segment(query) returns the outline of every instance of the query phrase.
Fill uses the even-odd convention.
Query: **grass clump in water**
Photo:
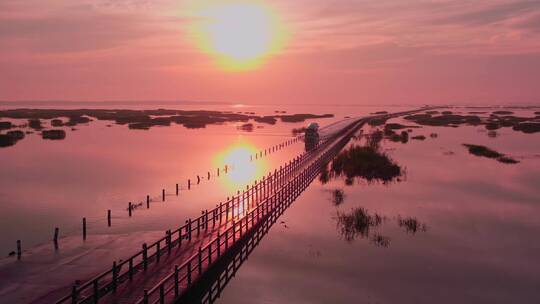
[[[420,231],[423,232],[427,231],[427,226],[415,218],[413,217],[409,217],[403,218],[399,216],[398,217],[398,225],[403,228],[404,228],[407,233],[415,234]]]
[[[476,156],[489,158],[498,160],[499,162],[507,164],[515,164],[520,162],[516,160],[489,148],[484,146],[478,145],[468,144],[464,144],[464,146],[468,148],[469,153],[474,155]]]
[[[340,232],[343,237],[348,241],[352,241],[359,236],[365,238],[369,236],[370,229],[378,226],[382,223],[383,219],[380,215],[376,214],[372,215],[368,213],[367,209],[360,207],[355,209],[354,209],[349,213],[338,213],[337,221]]]
[[[380,152],[375,148],[371,146],[353,146],[348,149],[340,153],[333,161],[331,167],[333,173],[337,176],[343,175],[348,179],[352,179],[355,177],[360,177],[365,179],[369,182],[374,181],[381,181],[384,183],[390,182],[403,174],[402,170],[400,166],[396,164],[384,153]]]
[[[332,202],[334,206],[338,206],[342,204],[343,203],[345,198],[345,194],[343,190],[341,189],[335,189],[333,190],[332,191]]]

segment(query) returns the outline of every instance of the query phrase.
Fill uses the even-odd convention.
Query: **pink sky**
[[[512,0],[410,0],[293,0],[266,1],[279,12],[290,32],[290,39],[285,47],[258,69],[240,72],[225,71],[216,67],[213,59],[191,44],[185,28],[191,19],[186,13],[185,0],[1,0],[0,8],[0,100],[193,100],[247,103],[388,104],[449,103],[469,104],[526,103],[540,103],[540,1]]]

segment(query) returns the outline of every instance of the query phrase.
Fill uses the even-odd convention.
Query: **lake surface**
[[[423,141],[410,140],[405,144],[383,141],[382,148],[407,171],[401,182],[369,184],[358,179],[349,187],[342,178],[323,184],[315,181],[286,212],[238,271],[221,296],[220,303],[538,303],[540,299],[537,290],[540,277],[540,243],[537,239],[540,229],[540,135],[516,133],[510,129],[498,129],[498,136],[492,139],[483,128],[464,126],[458,128],[440,127],[425,127],[414,129],[410,136],[422,134],[428,137]],[[338,219],[340,214],[346,214],[359,207],[365,208],[371,214],[380,214],[384,219],[379,226],[370,228],[369,236],[358,235],[351,241],[343,234]],[[482,158],[469,154],[463,143],[482,144],[514,157],[521,162],[514,165],[502,164],[492,159]],[[398,220],[412,217],[426,229],[419,229],[414,233]],[[334,205],[332,192],[336,189],[344,190],[344,201],[339,206]],[[437,138],[430,138],[430,133],[437,133]]]
[[[368,182],[358,178],[349,186],[342,177],[325,182],[315,181],[283,215],[229,283],[218,301],[222,303],[486,303],[538,303],[537,284],[540,278],[540,242],[535,240],[540,231],[540,133],[526,134],[502,127],[494,138],[482,126],[438,127],[413,128],[409,136],[426,135],[426,140],[409,140],[406,144],[383,140],[380,148],[406,171],[402,177],[390,183]],[[279,122],[273,125],[255,123],[253,132],[238,130],[239,123],[210,125],[202,129],[190,129],[177,125],[140,130],[100,121],[65,129],[67,133],[66,140],[46,141],[34,132],[12,147],[1,148],[0,205],[3,211],[0,220],[0,255],[15,250],[15,240],[22,240],[24,249],[31,251],[34,246],[51,242],[54,228],[59,226],[61,237],[79,236],[82,216],[88,219],[90,239],[101,235],[140,234],[174,228],[252,183],[302,151],[303,143],[294,144],[247,166],[236,164],[227,175],[215,176],[216,168],[245,160],[248,156],[292,138],[291,129],[302,127],[313,121],[325,126],[349,116],[361,116],[383,110],[391,112],[402,111],[413,107],[269,106],[244,107],[220,105],[216,106],[180,106],[176,108],[193,110],[248,111],[261,115],[271,115],[277,110],[293,113],[335,114],[333,118],[318,119],[295,123]],[[370,228],[369,232],[350,235],[344,234],[339,218],[363,207],[369,214],[382,216],[381,223]],[[507,164],[469,154],[463,143],[484,145],[519,160],[519,164]],[[129,201],[137,204],[145,201],[147,193],[152,199],[152,208],[137,208],[130,219],[126,209]],[[343,189],[344,201],[337,206],[332,200],[335,189]],[[107,228],[106,213],[109,208],[113,212],[113,226]],[[536,110],[515,110],[516,115],[531,116]],[[199,174],[203,182],[187,190],[188,177],[194,185]],[[406,219],[414,219],[420,229],[412,231]],[[164,187],[167,192],[166,202],[161,202],[161,191]],[[415,124],[398,118],[391,121],[409,125]],[[180,184],[180,196],[174,195],[176,182]],[[365,126],[364,135],[372,132],[373,127]],[[364,138],[350,143],[364,145]],[[207,171],[212,171],[212,177],[207,181]],[[473,109],[459,109],[465,113]]]

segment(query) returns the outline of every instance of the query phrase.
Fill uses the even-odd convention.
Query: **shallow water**
[[[67,132],[66,139],[57,141],[43,140],[37,132],[28,135],[14,146],[0,149],[2,168],[0,176],[0,207],[3,211],[0,220],[0,257],[15,249],[16,240],[23,240],[23,250],[52,239],[55,227],[59,227],[61,236],[80,234],[82,217],[87,217],[89,233],[121,233],[151,230],[165,230],[183,223],[188,218],[198,215],[202,210],[213,206],[280,165],[289,160],[303,149],[302,143],[287,147],[256,162],[242,170],[231,170],[229,175],[223,174],[225,164],[246,159],[250,155],[292,138],[291,130],[315,121],[324,126],[343,119],[347,115],[363,115],[382,109],[378,107],[356,107],[354,112],[342,107],[313,107],[277,106],[208,105],[204,106],[186,105],[178,106],[140,105],[132,108],[139,109],[174,108],[188,110],[253,111],[258,115],[271,115],[276,110],[285,111],[289,114],[300,113],[334,113],[335,117],[295,123],[285,123],[279,122],[275,125],[256,123],[253,132],[240,131],[237,127],[244,123],[228,123],[221,125],[210,125],[202,129],[189,129],[174,124],[169,127],[154,127],[149,130],[129,130],[127,126],[105,121],[93,121],[86,125],[77,125],[74,132],[68,127],[61,127]],[[147,194],[157,203],[149,211],[139,208],[130,220],[127,215],[128,202],[145,203]],[[112,209],[113,224],[111,229],[106,226],[107,209]],[[167,193],[166,204],[159,204],[163,187]],[[175,183],[181,184],[180,197],[175,197]],[[221,167],[221,178],[214,180],[218,167]],[[191,191],[186,191],[188,178],[193,184]],[[198,174],[203,180],[199,186],[195,186]],[[211,182],[205,181],[209,170],[212,174]],[[9,120],[20,125],[27,120]],[[59,108],[53,105],[41,108]],[[48,127],[49,122],[44,120],[44,126]],[[68,108],[82,108],[74,105]]]
[[[381,147],[407,171],[402,181],[385,185],[358,180],[350,187],[341,178],[323,185],[315,181],[286,212],[232,279],[218,302],[229,303],[355,303],[501,302],[537,303],[540,298],[536,295],[535,283],[539,280],[540,264],[535,258],[540,252],[540,243],[534,241],[540,230],[538,216],[540,197],[540,134],[522,134],[506,128],[497,131],[499,136],[491,139],[481,127],[462,126],[458,128],[440,127],[425,127],[414,129],[411,135],[426,134],[426,141],[409,140],[407,144],[384,142]],[[215,176],[215,169],[233,161],[246,160],[248,154],[267,148],[291,138],[291,129],[304,126],[312,120],[300,123],[254,124],[264,126],[251,132],[239,131],[236,123],[208,126],[204,129],[187,129],[181,126],[156,127],[143,131],[98,121],[76,126],[76,131],[67,130],[67,138],[61,141],[44,141],[36,134],[31,134],[13,147],[0,149],[3,170],[0,176],[0,206],[3,210],[0,223],[0,254],[15,250],[15,240],[21,239],[26,250],[38,244],[50,242],[55,227],[59,227],[61,236],[80,236],[81,217],[87,217],[89,224],[89,239],[103,235],[135,235],[175,228],[204,209],[213,206],[302,151],[303,144],[293,145],[254,162],[238,164],[227,175]],[[349,116],[362,116],[379,110],[402,111],[402,107],[273,106],[249,107],[205,106],[182,106],[178,109],[195,109],[252,111],[259,115],[273,114],[273,110],[284,110],[288,113],[334,113],[334,118],[315,120],[324,126]],[[384,218],[381,224],[370,229],[369,235],[348,240],[340,232],[337,217],[359,207]],[[463,143],[482,144],[520,160],[520,164],[510,165],[470,155]],[[399,218],[413,217],[426,226],[426,231],[409,232],[399,224]],[[138,208],[130,219],[126,210],[128,202],[144,202],[147,194],[152,196],[151,209]],[[344,189],[345,199],[338,207],[332,204],[333,189]],[[201,184],[186,191],[188,177],[195,185],[197,174],[203,177]],[[109,229],[106,222],[106,209],[112,209],[113,225]],[[161,202],[161,188],[167,191],[166,202]],[[181,184],[179,197],[174,194],[175,183]],[[209,169],[213,173],[209,182],[205,179]],[[535,111],[523,110],[523,116]],[[428,137],[433,132],[438,134],[437,138]]]
[[[499,130],[500,136],[491,139],[478,127],[423,127],[412,131],[411,135],[422,134],[428,136],[425,141],[410,140],[407,144],[383,142],[382,147],[396,162],[406,169],[406,176],[402,181],[385,185],[357,180],[353,186],[346,186],[343,179],[333,180],[324,185],[316,180],[286,212],[238,271],[222,294],[218,303],[539,303],[536,283],[540,278],[540,242],[536,241],[540,228],[540,157],[540,134],[526,135],[507,129]],[[337,218],[340,213],[347,213],[361,206],[371,214],[379,214],[384,218],[382,225],[371,227],[368,237],[358,236],[350,242],[341,233]],[[462,143],[478,143],[486,145],[521,161],[515,165],[502,164],[493,159],[480,158],[468,153]],[[413,217],[426,226],[425,231],[410,232],[398,223],[400,218]],[[331,190],[344,189],[345,201],[337,207],[333,204]],[[374,237],[383,237],[383,245],[374,241]],[[438,133],[438,138],[430,138],[429,133]]]

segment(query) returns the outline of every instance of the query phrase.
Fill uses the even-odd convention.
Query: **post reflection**
[[[226,166],[230,169],[223,177],[219,179],[221,185],[226,188],[227,191],[234,191],[241,189],[257,180],[262,178],[269,169],[268,161],[264,158],[252,161],[250,160],[250,156],[258,152],[259,150],[255,145],[244,138],[239,138],[239,140],[234,143],[223,151],[216,154],[213,160],[213,164],[217,167],[222,168]]]
[[[221,257],[189,290],[178,299],[178,303],[202,303],[206,304],[215,303],[220,297],[223,290],[234,277],[239,269],[244,263],[278,219],[285,211],[289,207],[286,207],[271,214],[255,226],[255,229],[249,231],[225,253]]]

